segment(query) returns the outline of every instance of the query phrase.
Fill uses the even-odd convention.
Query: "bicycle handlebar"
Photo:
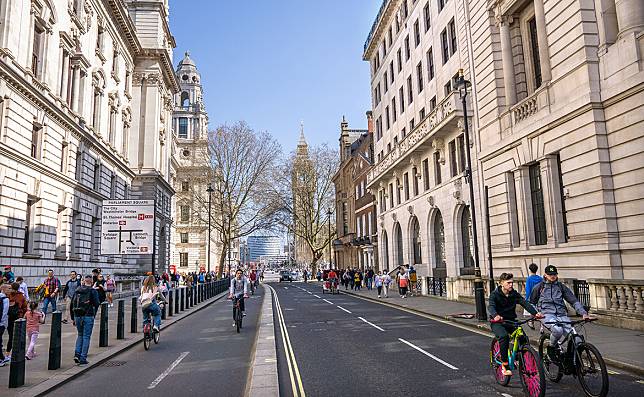
[[[522,321],[510,320],[503,319],[499,321],[490,320],[490,323],[507,323],[515,325],[521,325],[527,323],[531,321],[537,321],[541,322],[541,319],[539,319],[535,317],[530,318]]]
[[[576,325],[582,323],[586,323],[595,321],[599,320],[596,318],[592,318],[588,319],[585,319],[573,321],[558,321],[544,322],[544,324],[548,324],[551,325],[555,324],[559,324]]]

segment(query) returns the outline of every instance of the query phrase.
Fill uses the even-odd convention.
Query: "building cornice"
[[[134,54],[138,54],[142,48],[141,44],[136,34],[136,29],[127,11],[127,8],[122,0],[104,0],[107,6],[106,8],[111,11],[113,19],[117,21],[118,32],[129,45]]]
[[[378,13],[365,42],[364,47],[363,60],[369,60],[377,46],[379,39],[384,33],[388,20],[398,7],[400,0],[383,0]]]
[[[180,89],[178,80],[174,72],[168,51],[164,49],[150,48],[151,49],[145,48],[138,54],[137,58],[151,58],[157,60],[161,66],[161,71],[165,81],[173,94],[178,93]]]

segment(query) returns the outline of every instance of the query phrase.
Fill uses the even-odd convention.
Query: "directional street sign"
[[[101,254],[106,255],[132,254],[143,255],[153,254],[154,240],[154,200],[103,200],[102,210]]]

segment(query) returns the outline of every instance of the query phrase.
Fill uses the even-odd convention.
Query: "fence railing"
[[[442,278],[426,277],[427,281],[427,290],[429,295],[440,296],[447,296],[447,292],[446,279]]]

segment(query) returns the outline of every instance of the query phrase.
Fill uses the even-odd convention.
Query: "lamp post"
[[[331,219],[332,211],[330,207],[327,212],[328,218],[328,223],[329,243],[329,266],[331,269],[332,255],[332,250],[331,245],[332,247],[331,232]]]
[[[463,108],[464,129],[466,152],[466,160],[467,164],[466,169],[465,176],[469,186],[470,206],[470,213],[472,225],[472,235],[473,239],[475,280],[474,282],[476,311],[476,316],[479,321],[485,321],[487,317],[485,302],[483,281],[481,277],[481,272],[479,264],[479,259],[476,216],[476,208],[474,198],[474,192],[471,159],[471,152],[469,136],[469,126],[467,114],[467,103],[466,101],[468,89],[471,85],[471,81],[465,80],[462,69],[460,69],[458,86]]]
[[[213,190],[211,183],[209,183],[206,191],[208,192],[208,228],[207,261],[207,270],[209,274],[211,270],[210,260],[211,250],[211,198]]]

